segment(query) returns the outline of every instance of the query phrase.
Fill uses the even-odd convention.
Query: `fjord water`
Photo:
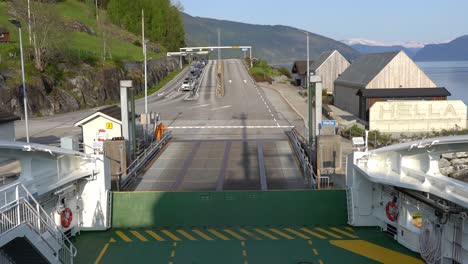
[[[417,62],[417,63],[439,87],[446,87],[448,91],[453,95],[448,98],[454,100],[458,99],[461,100],[468,105],[468,61],[457,61],[443,62],[439,61],[437,62]]]

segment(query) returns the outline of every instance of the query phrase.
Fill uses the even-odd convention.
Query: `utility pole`
[[[27,1],[28,15],[28,26],[29,42],[30,46],[32,44],[32,40],[31,33],[32,35],[31,26],[31,19],[30,4],[30,0]]]
[[[98,0],[95,0],[96,15],[96,23],[98,23]]]
[[[218,63],[220,63],[221,59],[221,48],[220,50],[221,43],[221,39],[220,30],[218,27],[217,31],[218,37]]]
[[[309,54],[309,34],[310,33],[306,32],[307,40],[307,60],[306,62],[307,66],[306,81],[306,85],[308,96],[308,105],[309,103],[308,112],[309,116],[308,123],[308,142],[310,146],[313,144],[313,124],[312,120],[313,114],[312,107],[313,99],[312,94],[312,90],[310,84],[310,66],[309,59],[310,61]]]
[[[22,75],[23,89],[23,96],[24,112],[26,131],[26,140],[28,144],[29,142],[29,133],[28,114],[28,108],[27,95],[25,78],[24,61],[23,51],[22,38],[22,34],[21,25],[20,21],[19,21],[15,19],[9,19],[9,21],[19,29],[20,50],[21,64]]]
[[[145,32],[144,27],[145,23],[144,18],[144,11],[142,8],[142,38],[144,61],[144,78],[145,98],[145,113],[147,116],[148,112],[148,108],[147,91],[148,87],[147,82],[147,49],[146,44],[147,46],[147,42],[145,39]]]

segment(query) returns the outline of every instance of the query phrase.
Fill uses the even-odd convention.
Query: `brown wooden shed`
[[[10,40],[10,33],[8,29],[6,27],[0,26],[0,43],[3,42],[9,42]]]

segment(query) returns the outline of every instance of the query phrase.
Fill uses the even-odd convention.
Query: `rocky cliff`
[[[50,115],[103,105],[120,99],[119,86],[119,81],[125,79],[131,79],[138,95],[144,91],[143,62],[124,62],[119,66],[93,66],[86,64],[75,65],[63,64],[57,65],[57,72],[53,74],[41,74],[28,77],[27,85],[28,103],[30,115],[37,116]],[[18,115],[23,115],[23,103],[21,79],[21,72],[17,70],[0,70],[0,107],[8,110]],[[148,87],[154,86],[169,73],[178,68],[178,60],[164,58],[148,61]]]

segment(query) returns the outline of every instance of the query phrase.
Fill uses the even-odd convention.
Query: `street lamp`
[[[145,24],[144,13],[144,9],[142,9],[142,22],[141,20],[142,26],[142,44],[144,59],[144,75],[145,99],[145,113],[147,116],[148,112],[147,91],[147,46],[148,40],[145,39]]]
[[[29,142],[29,130],[28,117],[27,96],[25,78],[24,63],[23,52],[22,39],[21,22],[16,19],[11,18],[9,21],[11,23],[19,29],[20,50],[21,64],[22,73],[23,91],[23,96],[24,112],[26,131],[26,138],[28,144]]]

